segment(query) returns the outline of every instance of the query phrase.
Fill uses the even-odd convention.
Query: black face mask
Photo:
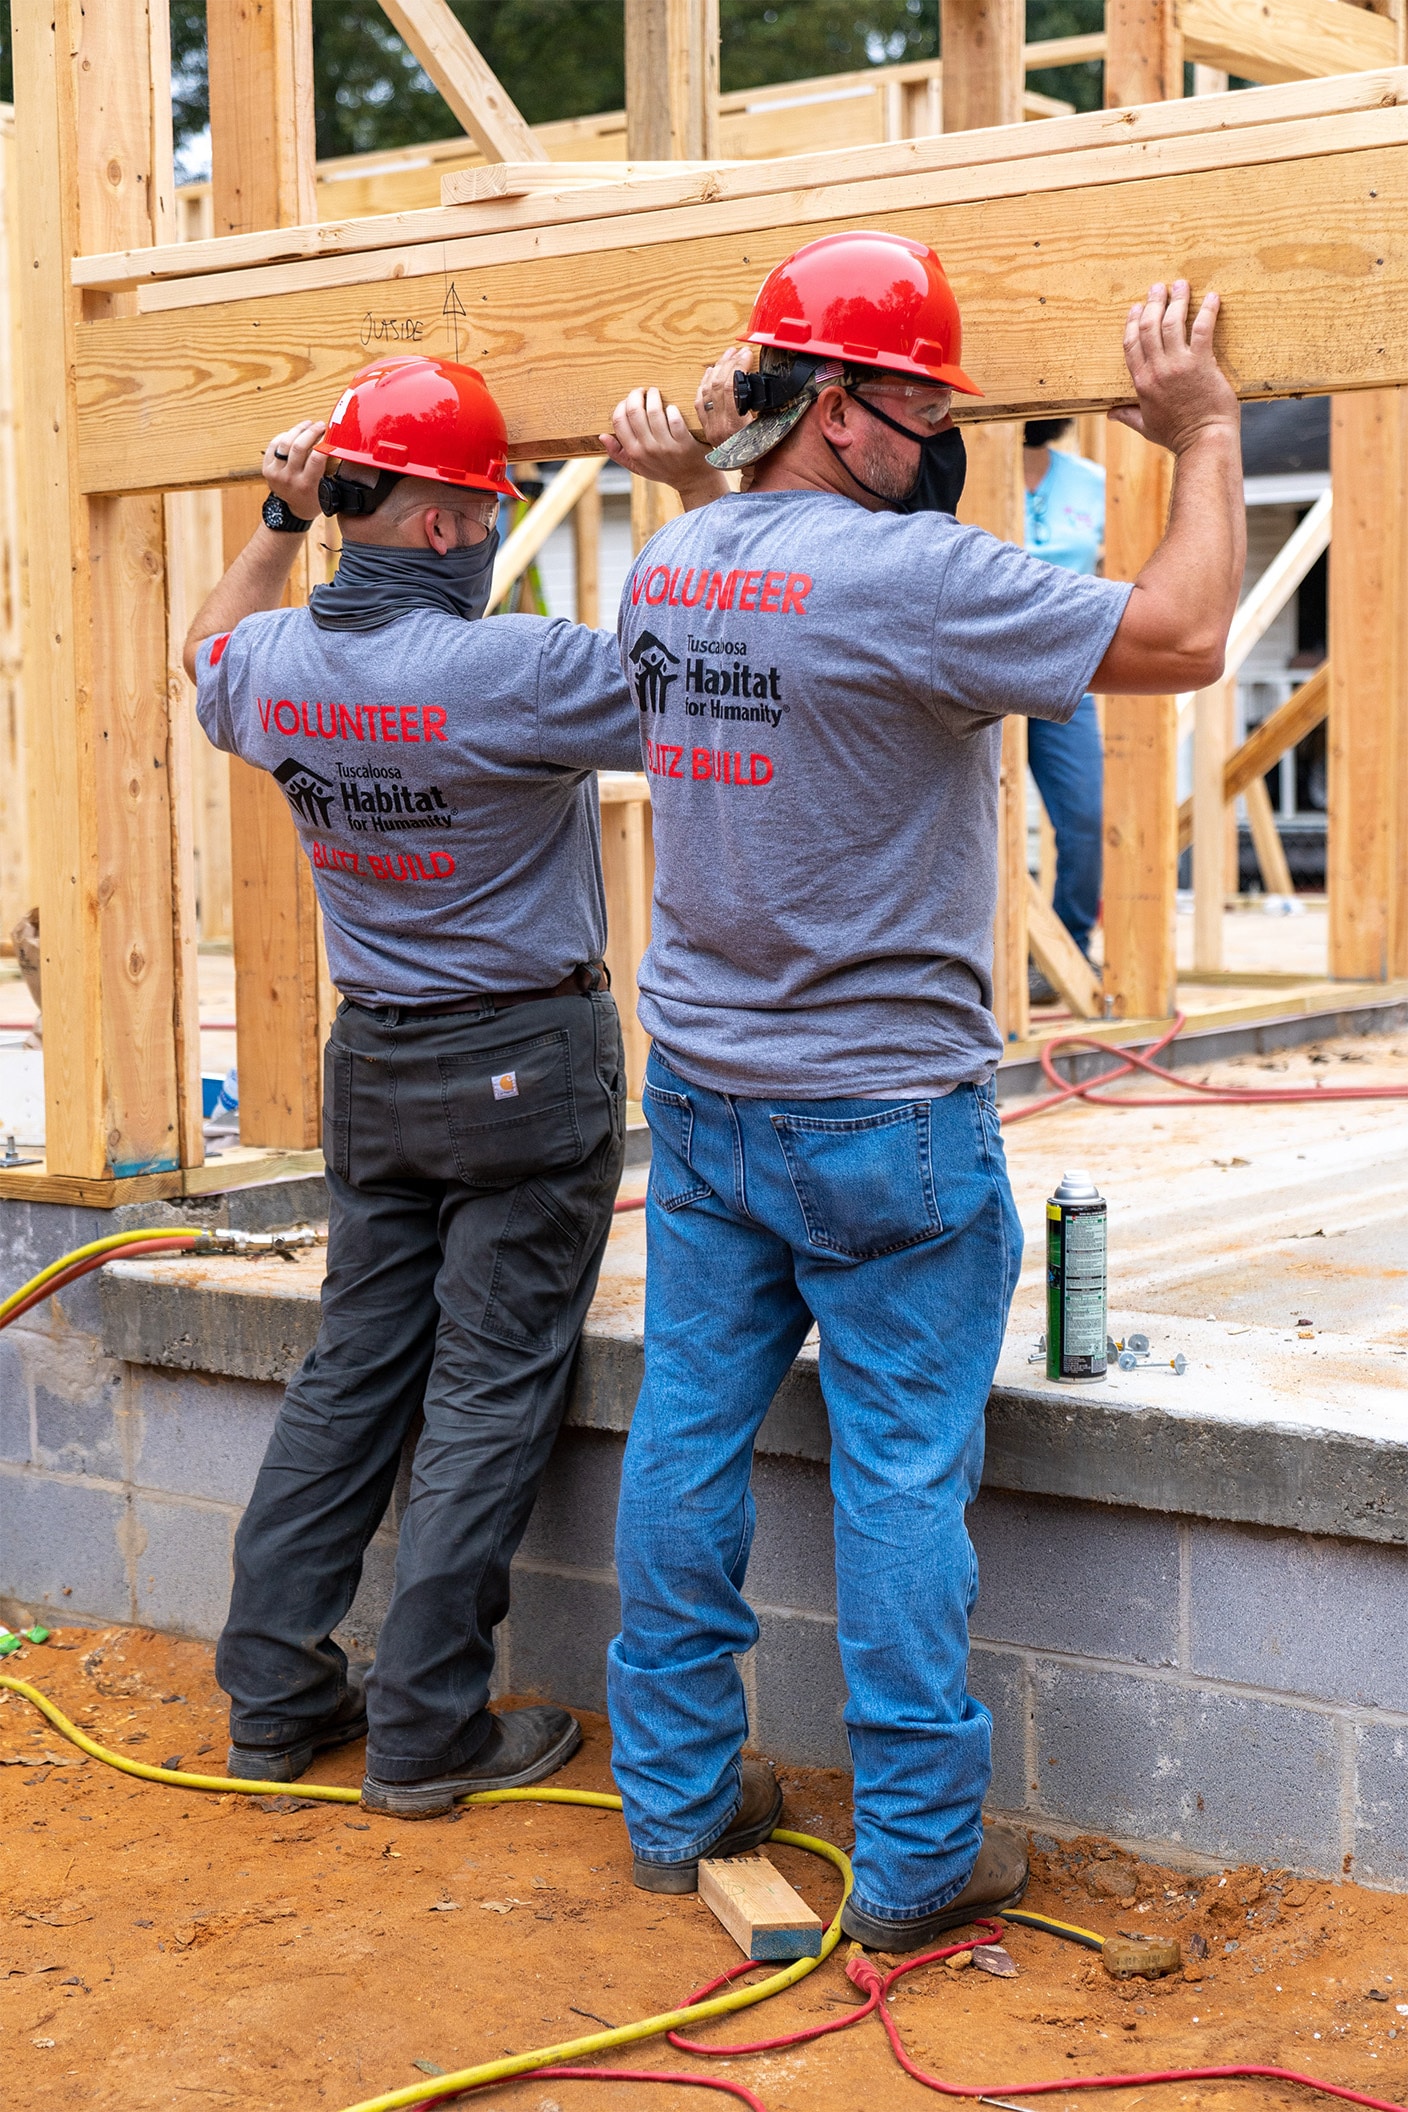
[[[893,510],[906,515],[930,510],[954,516],[966,482],[966,450],[961,431],[953,425],[932,436],[921,437],[891,418],[868,399],[857,396],[853,389],[846,392],[882,423],[920,446],[920,459],[915,481],[905,498],[884,500]],[[845,463],[848,475],[871,495],[882,498]]]

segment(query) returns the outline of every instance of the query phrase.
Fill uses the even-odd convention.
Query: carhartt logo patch
[[[515,1072],[510,1070],[495,1076],[492,1081],[493,1096],[497,1101],[518,1097],[518,1089]]]

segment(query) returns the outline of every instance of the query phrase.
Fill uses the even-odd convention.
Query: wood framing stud
[[[1330,697],[1328,763],[1328,869],[1330,973],[1340,977],[1381,978],[1401,975],[1408,960],[1408,602],[1408,392],[1400,389],[1337,399],[1332,407],[1331,461],[1335,498],[1334,552],[1330,570]]]
[[[1106,0],[1105,107],[1116,109],[1182,97],[1184,52],[1176,0]],[[1326,0],[1326,4],[1340,4],[1340,0]]]
[[[312,877],[279,788],[267,774],[232,757],[229,768],[232,898],[241,1137],[244,1145],[310,1149],[319,1141],[321,1068],[318,916]],[[212,127],[212,189],[215,225],[237,236],[306,217],[315,186],[310,0],[208,0]],[[225,560],[231,560],[256,526],[262,491],[251,485],[223,494]],[[268,409],[241,471],[247,476],[278,423]],[[278,85],[291,65],[295,87]]]
[[[625,0],[626,155],[633,160],[708,160],[717,154],[719,21],[718,0]]]
[[[147,242],[170,230],[169,46],[161,1],[95,9],[75,0],[14,0],[22,344],[25,351],[29,566],[34,651],[28,678],[41,924],[47,1154],[54,1173],[80,1182],[175,1169],[181,1149],[182,1083],[175,1009],[184,999],[173,956],[183,908],[175,874],[166,665],[163,514],[159,498],[84,500],[77,473],[72,371],[81,301],[71,283],[71,257],[86,247]],[[100,309],[123,304],[98,295]]]
[[[1024,7],[1015,0],[941,0],[941,33],[944,64],[941,80],[943,133],[951,133],[1022,122],[1024,83],[1023,49]]]
[[[1105,702],[1105,822],[1104,882],[1105,992],[1117,1017],[1166,1017],[1173,1011],[1175,992],[1176,844],[1176,705],[1173,697],[1106,697]],[[1110,578],[1134,579],[1162,537],[1170,485],[1171,457],[1123,426],[1111,426],[1107,444],[1106,570]]]

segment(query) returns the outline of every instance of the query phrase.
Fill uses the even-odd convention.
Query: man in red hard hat
[[[321,1750],[368,1735],[366,1807],[406,1818],[435,1816],[468,1791],[533,1784],[563,1765],[581,1738],[575,1719],[556,1707],[488,1712],[494,1629],[508,1611],[509,1571],[563,1413],[571,1368],[608,1233],[625,1143],[620,1027],[601,963],[605,932],[595,768],[637,766],[637,718],[610,634],[523,614],[479,623],[490,597],[500,496],[512,496],[503,419],[477,372],[442,360],[384,360],[355,376],[327,425],[304,422],[270,444],[264,521],[195,618],[185,647],[202,723],[214,743],[274,775],[313,867],[332,978],[343,998],[326,1050],[323,1128],[331,1222],[319,1339],[288,1391],[235,1543],[235,1582],[216,1673],[231,1697],[231,1776],[293,1781]],[[368,1544],[392,1500],[405,1441],[424,1412],[399,1522],[395,1577],[366,1691],[333,1636],[352,1606]],[[337,576],[300,609],[279,606],[294,560],[319,505],[343,523]]]
[[[967,1689],[968,1625],[978,1574],[963,1515],[981,1480],[983,1417],[1023,1251],[1003,1158],[992,1078],[1003,1047],[990,1010],[1001,718],[1069,719],[1088,689],[1167,695],[1217,678],[1245,558],[1237,403],[1212,354],[1215,294],[1188,331],[1189,286],[1157,287],[1129,312],[1124,345],[1139,408],[1114,413],[1178,456],[1168,533],[1133,587],[1061,571],[954,519],[965,461],[950,398],[978,393],[963,364],[958,310],[937,257],[915,241],[865,232],[824,236],[778,266],[757,296],[747,350],[708,370],[699,398],[708,459],[676,409],[640,392],[619,409],[617,457],[682,489],[688,507],[641,551],[620,603],[623,665],[639,672],[657,861],[651,945],[639,975],[640,1017],[654,1040],[644,1097],[652,1133],[644,1384],[626,1450],[617,1538],[623,1621],[607,1661],[616,1768],[640,1886],[670,1893],[694,1889],[699,1859],[763,1839],[782,1809],[771,1772],[739,1757],[749,1730],[738,1661],[757,1647],[766,1679],[801,1693],[820,1632],[792,1620],[763,1629],[743,1596],[753,1522],[749,1480],[754,1435],[815,1323],[830,1431],[840,1649],[855,1783],[855,1883],[841,1926],[867,1946],[904,1952],[1023,1894],[1028,1866],[1019,1834],[981,1820],[990,1773],[990,1713]]]

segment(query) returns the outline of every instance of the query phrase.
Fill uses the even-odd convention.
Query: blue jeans
[[[1028,762],[1055,832],[1057,864],[1053,909],[1079,947],[1088,955],[1090,936],[1099,911],[1102,885],[1103,753],[1094,697],[1086,694],[1070,721],[1062,725],[1033,718],[1028,721]]]
[[[749,1483],[755,1432],[815,1320],[820,1330],[820,1376],[831,1428],[839,1646],[849,1694],[845,1714],[854,1768],[856,1904],[886,1918],[920,1917],[946,1903],[966,1884],[981,1841],[980,1806],[990,1778],[990,1716],[966,1691],[968,1617],[977,1593],[976,1559],[963,1520],[981,1477],[985,1409],[1023,1246],[990,1086],[964,1086],[934,1101],[763,1101],[725,1097],[685,1082],[653,1053],[644,1096],[654,1142],[648,1230],[645,1379],[626,1450],[616,1537],[623,1624],[607,1655],[615,1770],[635,1855],[668,1864],[707,1853],[737,1808],[747,1716],[737,1659],[756,1644],[759,1624],[742,1594],[755,1518]]]

